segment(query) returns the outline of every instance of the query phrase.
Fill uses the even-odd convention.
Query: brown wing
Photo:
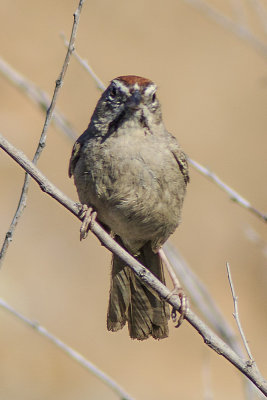
[[[176,139],[173,135],[168,132],[169,144],[170,149],[175,159],[184,178],[185,185],[186,184],[190,181],[189,174],[189,170],[188,166],[187,157],[185,153],[184,153]]]
[[[177,151],[172,151],[173,154],[178,164],[179,168],[182,173],[184,178],[185,184],[189,183],[190,180],[189,175],[189,170],[188,166],[187,157],[185,153],[179,148]]]
[[[80,143],[77,141],[76,141],[73,147],[71,157],[70,159],[68,173],[69,177],[71,177],[73,173],[78,160],[80,156],[81,143]]]

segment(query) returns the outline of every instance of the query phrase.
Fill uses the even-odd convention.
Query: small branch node
[[[141,278],[145,276],[146,274],[146,269],[144,268],[140,270],[139,275]]]

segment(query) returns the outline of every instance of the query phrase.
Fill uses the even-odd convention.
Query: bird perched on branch
[[[86,236],[88,221],[96,217],[105,229],[114,235],[114,239],[164,283],[165,282],[161,259],[159,253],[162,246],[180,223],[182,207],[189,177],[187,159],[176,139],[166,129],[162,120],[161,108],[156,92],[156,85],[149,79],[131,75],[114,78],[98,102],[88,127],[74,145],[69,167],[69,176],[74,176],[74,180],[81,203],[89,207],[87,213],[87,223],[82,224],[81,237]],[[151,336],[157,340],[168,336],[169,305],[151,289],[147,287],[119,257],[113,255],[110,293],[107,317],[107,326],[109,331],[116,331],[124,327],[127,321],[130,337],[134,339],[143,340]]]

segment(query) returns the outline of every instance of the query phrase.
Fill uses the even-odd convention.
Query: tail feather
[[[141,281],[127,265],[114,254],[112,262],[112,270],[110,294],[107,318],[107,324],[108,330],[115,331],[122,329],[127,321],[130,337],[134,339],[143,340],[151,336],[158,340],[168,336],[168,332],[169,306],[152,289],[144,285]],[[140,251],[140,255],[136,258],[153,273],[161,282],[165,283],[162,264],[158,254],[153,254],[150,243],[147,243]],[[120,238],[115,239],[121,244]]]

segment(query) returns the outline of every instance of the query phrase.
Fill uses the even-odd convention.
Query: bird
[[[115,240],[119,244],[155,275],[165,285],[165,279],[160,251],[163,245],[180,223],[182,208],[189,178],[187,157],[174,136],[167,131],[163,122],[160,101],[159,103],[156,84],[149,79],[134,75],[125,75],[113,79],[98,101],[87,128],[74,144],[69,165],[69,177],[74,176],[74,181],[80,201]],[[150,338],[161,339],[169,336],[168,321],[170,317],[169,305],[152,289],[144,284],[118,256],[112,255],[111,281],[107,317],[107,329],[114,332],[123,328],[127,322],[129,334],[132,339],[143,340]],[[84,225],[81,229],[82,238],[86,236]]]

